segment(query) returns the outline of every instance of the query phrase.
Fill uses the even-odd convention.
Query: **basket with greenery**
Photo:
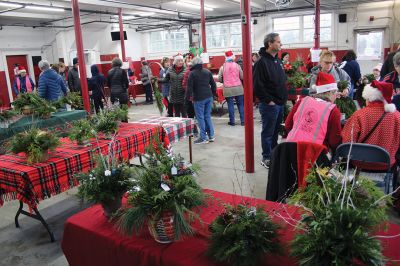
[[[13,137],[10,143],[10,148],[11,152],[16,153],[24,152],[26,154],[28,163],[34,163],[43,162],[48,159],[48,151],[53,150],[60,144],[59,140],[53,133],[44,131],[39,129],[34,128],[25,132],[19,133]]]
[[[345,114],[347,119],[348,118],[352,116],[351,115],[357,110],[357,108],[353,100],[349,97],[339,97],[341,98],[337,98],[334,103],[335,103],[338,108],[339,108],[340,112]],[[339,81],[337,84],[338,90],[339,92],[343,92],[346,89],[348,89],[349,83],[348,81]]]
[[[34,113],[35,115],[43,119],[51,118],[50,117],[52,112],[56,112],[56,108],[52,105],[46,101],[43,101],[41,105],[36,107],[35,106]]]
[[[290,202],[304,207],[304,214],[296,226],[299,232],[292,243],[292,255],[298,258],[300,265],[351,265],[355,264],[374,265],[384,265],[381,245],[378,239],[373,234],[382,227],[387,218],[385,197],[382,192],[377,189],[371,181],[363,178],[349,178],[349,174],[343,174],[338,171],[329,171],[325,169],[311,171],[307,178],[309,185],[303,190],[299,190],[291,197]]]
[[[75,140],[76,141],[78,145],[84,145],[86,141],[96,136],[96,132],[93,128],[90,122],[86,119],[83,119],[73,122],[73,126],[70,130],[69,138],[74,141]]]
[[[263,206],[254,207],[247,204],[238,204],[237,206],[225,205],[223,213],[216,218],[209,227],[211,233],[210,244],[207,252],[214,260],[232,265],[249,266],[256,265],[260,265],[260,261],[266,253],[280,252],[280,248],[277,231],[279,227],[277,224],[273,223],[269,216],[264,210]]]
[[[45,103],[45,100],[39,97],[40,96],[36,93],[21,93],[12,104],[17,111],[21,112],[26,115],[29,115],[33,113],[35,109],[41,106]]]
[[[75,175],[80,184],[78,191],[78,197],[85,199],[90,202],[99,203],[102,205],[105,216],[109,217],[117,211],[121,207],[122,197],[132,186],[133,183],[134,173],[127,162],[118,161],[111,150],[113,145],[111,143],[108,155],[98,155],[96,158],[96,165],[93,169],[86,173],[79,173]]]
[[[183,158],[173,156],[166,151],[158,141],[154,140],[155,145],[149,148],[146,156],[147,160],[143,169],[136,169],[137,177],[136,177],[134,189],[129,193],[128,206],[122,210],[118,222],[119,230],[130,235],[135,232],[139,234],[145,226],[148,226],[150,233],[158,243],[168,243],[180,239],[182,235],[193,234],[194,232],[190,224],[195,219],[200,217],[193,209],[202,205],[205,203],[205,195],[200,187],[195,180],[193,174],[196,169],[181,162]]]

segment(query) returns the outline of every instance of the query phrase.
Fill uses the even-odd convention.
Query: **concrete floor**
[[[20,216],[20,222],[21,228],[14,228],[14,218],[18,205],[17,201],[7,202],[0,209],[0,265],[55,265],[59,266],[68,265],[60,246],[64,224],[67,218],[89,206],[80,202],[76,196],[77,189],[75,188],[39,203],[39,210],[55,233],[56,243],[50,243],[48,234],[39,222],[25,216]],[[268,171],[259,164],[261,151],[260,138],[260,114],[256,108],[254,112],[255,160],[255,174],[246,174],[244,170],[244,127],[240,126],[231,127],[227,125],[229,115],[225,114],[221,117],[214,116],[213,120],[216,133],[216,141],[212,143],[199,145],[193,145],[193,160],[200,165],[201,169],[198,180],[202,187],[225,192],[247,195],[252,195],[258,198],[265,198]],[[130,108],[130,122],[158,114],[156,106],[138,105]],[[189,161],[188,139],[173,144],[174,153],[179,153]],[[236,118],[239,123],[239,117],[237,113]]]

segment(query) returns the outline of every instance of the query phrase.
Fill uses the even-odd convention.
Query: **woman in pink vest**
[[[34,89],[35,85],[31,78],[27,75],[26,69],[24,67],[20,67],[19,70],[19,75],[17,76],[16,77],[14,81],[13,88],[14,93],[18,96],[21,93],[31,93]]]
[[[228,125],[235,126],[234,103],[235,99],[240,115],[241,125],[244,126],[244,95],[243,88],[241,80],[243,79],[243,72],[240,66],[234,61],[235,57],[232,51],[226,51],[225,54],[226,60],[223,66],[220,67],[218,78],[221,83],[223,83],[223,93],[228,105],[229,116],[229,120]]]
[[[323,72],[319,72],[316,80],[316,84],[310,89],[310,93],[315,93],[314,97],[308,96],[297,102],[290,113],[285,122],[285,128],[288,133],[287,140],[289,142],[310,142],[319,144],[323,144],[334,152],[336,148],[341,142],[341,114],[338,108],[333,103],[336,97],[337,87],[336,81],[332,75]]]

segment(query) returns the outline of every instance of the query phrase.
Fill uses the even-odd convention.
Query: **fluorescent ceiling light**
[[[199,10],[201,8],[200,5],[188,2],[180,1],[176,2],[177,5],[184,7],[197,9]],[[204,10],[209,11],[213,11],[214,9],[212,7],[204,5]]]
[[[39,6],[33,5],[29,5],[24,7],[27,9],[43,11],[50,11],[59,12],[63,12],[66,11],[62,8],[49,6]]]
[[[140,13],[135,13],[135,15],[137,15],[141,17],[144,17],[151,16],[155,15],[155,12],[142,12]]]
[[[130,20],[136,18],[136,17],[132,15],[127,15],[129,16],[122,16],[122,19],[125,20]],[[112,17],[115,19],[119,19],[119,17],[120,16],[116,15]]]
[[[23,7],[23,5],[11,3],[5,2],[0,2],[0,6],[2,6],[12,8],[19,8]]]

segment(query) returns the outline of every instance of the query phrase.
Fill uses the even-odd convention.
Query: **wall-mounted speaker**
[[[347,14],[339,14],[338,18],[339,16],[339,23],[346,23],[347,21]]]

